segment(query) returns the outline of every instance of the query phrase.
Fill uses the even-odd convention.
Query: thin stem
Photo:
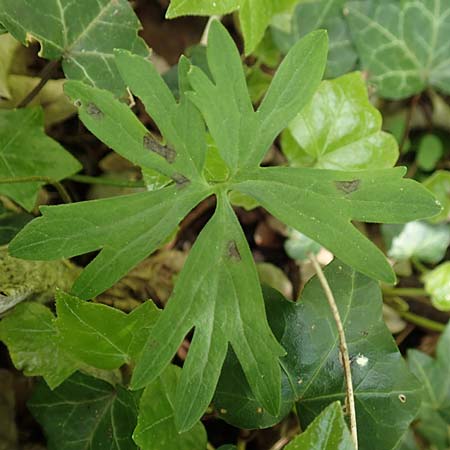
[[[124,180],[104,178],[78,174],[67,178],[71,180],[79,183],[90,184],[104,185],[120,187],[137,188],[145,187],[145,183],[140,180],[132,181],[134,180]]]
[[[441,323],[423,317],[415,314],[408,311],[396,311],[400,316],[409,322],[413,324],[432,331],[443,332],[445,329],[445,325]]]
[[[411,261],[414,266],[421,274],[425,274],[429,272],[430,270],[422,263],[417,259],[416,258],[412,258]]]
[[[207,444],[207,450],[215,450],[215,448],[209,441]]]
[[[58,181],[45,176],[23,176],[25,177],[20,177],[0,178],[0,184],[11,184],[33,182],[40,182],[52,185],[56,189],[62,200],[66,203],[71,203],[72,200],[69,194],[63,185]]]
[[[352,376],[351,371],[350,361],[343,324],[336,303],[335,299],[327,280],[317,259],[313,253],[309,253],[309,257],[317,274],[317,276],[323,289],[329,304],[335,322],[337,327],[340,344],[339,346],[344,368],[344,372],[346,384],[347,398],[347,402],[349,413],[351,435],[355,446],[355,450],[358,450],[358,442],[355,405]]]
[[[383,294],[384,294],[388,296],[396,296],[415,297],[419,297],[428,296],[428,293],[422,288],[396,288],[384,287],[382,288]]]
[[[39,75],[40,79],[41,78],[39,82],[30,92],[17,106],[17,108],[22,108],[27,106],[39,93],[50,79],[57,68],[59,64],[59,59],[57,60],[53,60],[48,63],[43,69]]]
[[[405,127],[401,141],[399,146],[400,154],[401,154],[408,139],[410,132],[411,128],[412,118],[420,99],[420,94],[418,94],[411,99],[410,107],[409,107],[406,119]]]

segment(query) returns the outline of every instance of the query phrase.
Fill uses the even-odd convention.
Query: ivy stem
[[[396,311],[400,316],[409,322],[413,324],[432,331],[443,332],[445,329],[445,325],[441,323],[432,320],[415,314],[408,311]]]
[[[421,274],[425,274],[429,272],[430,270],[422,263],[417,259],[416,258],[412,258],[411,261],[414,266]]]
[[[17,108],[22,108],[27,106],[39,93],[50,79],[56,70],[59,65],[59,59],[53,60],[48,62],[39,75],[40,79],[39,83],[32,89],[29,93],[17,106]]]
[[[215,450],[215,448],[209,441],[207,444],[207,450]]]
[[[405,127],[401,140],[399,147],[400,153],[401,154],[408,139],[410,132],[411,128],[411,124],[413,116],[419,102],[421,96],[418,94],[411,99],[410,105],[405,122]]]
[[[358,450],[358,442],[356,416],[354,395],[350,361],[343,324],[337,306],[335,299],[324,273],[316,257],[312,252],[309,256],[315,270],[320,283],[323,289],[329,304],[334,320],[336,324],[340,343],[339,347],[342,359],[346,384],[348,411],[349,409],[350,428],[352,439],[356,450]]]
[[[80,183],[89,184],[105,185],[119,187],[138,188],[145,187],[145,183],[143,181],[139,180],[134,181],[130,180],[124,180],[104,178],[85,175],[78,174],[67,178],[70,180]]]
[[[384,294],[391,297],[394,296],[417,297],[429,296],[428,295],[424,288],[396,288],[384,287],[382,288],[383,294]]]
[[[56,189],[62,200],[66,203],[71,203],[72,200],[68,192],[62,184],[58,181],[45,176],[25,176],[21,177],[0,178],[0,184],[11,184],[33,182],[41,182],[52,185]]]

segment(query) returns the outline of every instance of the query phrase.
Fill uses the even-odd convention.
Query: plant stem
[[[411,261],[414,266],[421,274],[425,274],[429,272],[430,270],[416,258],[412,258]]]
[[[212,444],[208,442],[207,445],[207,450],[215,450],[215,448]]]
[[[66,203],[71,203],[72,200],[69,194],[63,185],[58,181],[45,176],[25,176],[23,177],[0,178],[0,184],[11,184],[33,182],[40,182],[52,185],[56,189],[60,196],[62,200]]]
[[[411,99],[410,107],[409,107],[406,119],[405,127],[404,131],[399,147],[400,154],[401,154],[408,139],[410,133],[411,127],[412,118],[415,111],[419,102],[421,96],[418,94]]]
[[[106,185],[110,186],[121,187],[136,188],[145,187],[145,183],[140,180],[135,181],[129,180],[124,180],[104,178],[78,174],[67,178],[70,180],[80,183],[89,184]]]
[[[344,372],[346,384],[347,398],[347,403],[349,411],[350,429],[353,442],[354,442],[355,450],[358,450],[358,442],[356,418],[355,404],[352,378],[350,362],[343,324],[336,303],[335,299],[327,280],[317,259],[313,253],[310,253],[309,256],[328,301],[335,322],[337,327],[340,344],[339,346],[344,368]]]
[[[445,325],[441,323],[423,317],[415,314],[408,311],[396,311],[400,316],[409,322],[413,324],[432,331],[443,332],[445,329]]]
[[[427,292],[422,288],[394,288],[384,287],[382,288],[383,294],[384,294],[388,296],[396,296],[415,297],[419,297],[428,296]]]
[[[53,74],[56,70],[59,64],[59,59],[57,60],[53,60],[48,63],[43,69],[39,75],[40,79],[41,78],[39,82],[30,92],[17,106],[17,108],[22,108],[27,106],[39,93],[50,79]]]

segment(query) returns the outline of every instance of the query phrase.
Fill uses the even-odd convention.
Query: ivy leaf
[[[448,433],[448,428],[450,421],[450,391],[448,381],[448,374],[450,370],[449,358],[450,348],[450,326],[448,325],[440,338],[437,347],[436,358],[434,359],[428,355],[417,350],[408,350],[408,363],[410,368],[420,381],[424,388],[424,392],[422,404],[418,417],[418,422],[415,427],[416,431],[424,437],[430,444],[434,444],[438,450],[444,450],[448,448],[450,444],[450,439]]]
[[[67,78],[81,80],[91,85],[110,90],[117,95],[124,94],[125,88],[114,63],[113,50],[117,48],[127,49],[143,56],[148,56],[149,52],[145,43],[137,34],[140,24],[128,0],[99,0],[95,2],[84,0],[74,2],[70,0],[0,0],[0,20],[14,37],[26,45],[32,37],[41,43],[40,56],[52,60],[63,58],[63,69]]]
[[[436,308],[442,311],[450,311],[450,262],[445,262],[423,276],[423,280],[425,284],[425,289],[430,296],[433,304]]]
[[[360,73],[355,72],[330,81],[323,81],[310,103],[304,107],[282,135],[282,148],[291,165],[295,167],[312,167],[337,170],[351,170],[380,169],[393,167],[398,157],[398,146],[394,136],[381,131],[382,118],[380,113],[369,101],[365,83]]]
[[[369,1],[355,1],[347,4],[349,26],[364,69],[369,72],[370,81],[376,86],[379,96],[395,99],[405,98],[421,92],[429,85],[445,93],[450,93],[450,45],[448,39],[448,29],[450,25],[450,5],[446,2],[405,0],[401,2],[387,2],[383,0],[373,0]]]
[[[300,41],[286,57],[280,66],[258,110],[253,110],[239,53],[231,37],[219,22],[213,22],[209,33],[207,53],[209,67],[214,79],[214,84],[203,71],[194,66],[187,75],[194,92],[188,96],[199,108],[222,157],[233,173],[239,168],[250,166],[255,167],[260,163],[269,147],[277,136],[312,97],[322,77],[326,57],[327,39],[325,33],[320,31],[312,33]],[[227,66],[227,71],[222,70]]]
[[[96,450],[105,448],[117,450],[138,450],[131,437],[137,421],[137,396],[120,386],[115,387],[104,381],[80,373],[76,373],[52,392],[43,382],[39,383],[28,405],[33,415],[42,426],[47,437],[48,450]]]
[[[352,370],[361,450],[384,449],[393,450],[418,412],[421,402],[421,386],[405,365],[392,337],[383,320],[381,291],[377,283],[335,260],[324,271],[335,298],[345,328]],[[297,402],[297,408],[302,428],[312,422],[326,406],[338,400],[343,404],[346,396],[343,368],[340,362],[338,337],[333,317],[319,281],[316,276],[306,286],[299,302],[295,303],[285,300],[277,291],[265,290],[266,311],[272,330],[288,353],[282,360],[283,380],[282,402]],[[228,385],[227,394],[234,403],[229,402],[227,414],[221,414],[222,418],[234,424],[240,419],[240,410],[248,403],[255,400],[250,391],[242,388],[246,380],[236,375],[234,386]],[[272,417],[272,424],[267,416],[259,415],[264,419],[262,423],[253,415],[251,424],[248,418],[245,426],[252,428],[266,427],[281,421],[283,416]],[[222,408],[224,404],[217,401],[223,398],[226,385],[219,384],[215,405]],[[226,366],[222,374],[224,380],[231,374]]]
[[[428,191],[417,183],[401,177],[405,174],[405,168],[399,168],[366,172],[343,172],[339,171],[273,167],[275,168],[262,168],[240,175],[246,180],[234,186],[238,190],[254,198],[275,217],[321,244],[342,260],[368,276],[391,283],[395,282],[395,276],[381,251],[376,247],[351,224],[351,220],[388,223],[406,222],[419,217],[432,216],[440,211],[440,206],[436,204]]]
[[[26,109],[0,111],[0,177],[5,179],[36,176],[41,177],[47,177],[54,180],[60,180],[80,170],[82,165],[64,149],[61,145],[46,135],[43,128],[43,114],[41,108],[28,108]],[[46,182],[41,181],[36,182],[14,183],[10,184],[0,183],[0,194],[8,196],[28,210],[33,209],[39,188]],[[20,128],[16,127],[20,122]]]
[[[61,345],[55,323],[55,318],[48,308],[38,303],[29,302],[17,305],[12,312],[0,321],[0,339],[7,345],[11,357],[16,368],[23,371],[26,376],[42,376],[50,387],[52,389],[59,385],[77,369],[77,363],[71,356],[67,354]]]
[[[406,260],[411,258],[415,258],[428,263],[437,263],[443,259],[450,242],[450,228],[447,224],[433,225],[423,222],[410,222],[405,225],[382,225],[382,233],[388,249],[388,256],[398,260]]]
[[[205,429],[201,423],[197,422],[192,429],[186,432],[179,434],[176,428],[174,419],[177,388],[181,371],[178,367],[170,365],[161,375],[145,388],[140,400],[139,410],[138,423],[133,435],[134,440],[141,450],[172,450],[176,448],[178,450],[203,450],[206,448],[207,438]]]
[[[349,431],[344,419],[340,402],[335,402],[326,407],[323,411],[308,427],[305,431],[293,440],[290,444],[285,447],[285,450],[354,450],[354,445]]]
[[[430,177],[423,183],[436,197],[443,207],[441,213],[434,217],[429,220],[434,223],[444,221],[450,218],[450,171],[438,170]]]
[[[240,22],[245,43],[245,52],[247,56],[254,51],[264,36],[265,31],[268,26],[273,15],[288,9],[299,0],[222,0],[218,1],[204,0],[172,0],[166,15],[169,19],[185,15],[224,15],[239,10]]]
[[[89,303],[59,291],[56,297],[57,318],[56,323],[60,336],[61,345],[74,357],[92,367],[108,370],[112,370],[130,362],[140,352],[134,340],[139,332],[145,335],[140,339],[142,348],[150,328],[157,319],[157,309],[152,302],[148,301],[128,315],[117,309],[95,303]]]
[[[328,32],[330,41],[327,66],[325,73],[326,78],[335,78],[344,74],[354,69],[357,60],[357,56],[343,12],[346,0],[310,0],[306,2],[300,2],[295,9],[291,19],[291,28],[290,32],[285,32],[285,27],[282,28],[272,23],[272,33],[275,42],[282,52],[287,53],[292,46],[301,38],[310,32],[319,29],[324,29]]]
[[[249,247],[238,221],[227,199],[220,195],[216,212],[197,238],[167,306],[153,330],[134,371],[131,386],[138,390],[158,377],[171,360],[188,332],[194,327],[195,332],[178,386],[175,401],[175,423],[180,432],[188,430],[199,420],[212,398],[229,343],[236,353],[255,396],[267,410],[276,415],[280,407],[280,370],[278,358],[285,353],[273,336],[267,323],[258,276]]]
[[[28,224],[14,239],[9,246],[10,253],[14,256],[25,259],[44,260],[67,258],[101,249],[100,253],[84,270],[73,286],[72,293],[80,298],[87,299],[99,294],[116,282],[138,263],[164,243],[166,238],[171,234],[185,215],[198,203],[209,194],[208,188],[192,184],[187,189],[173,186],[157,191],[134,194],[125,196],[51,207],[41,207],[42,216]]]

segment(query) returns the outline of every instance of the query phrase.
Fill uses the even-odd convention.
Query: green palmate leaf
[[[430,296],[433,304],[438,309],[444,311],[450,311],[450,262],[445,262],[432,271],[427,273],[423,278],[425,285],[425,289]]]
[[[43,382],[38,385],[28,405],[33,415],[42,426],[47,437],[47,445],[49,450],[96,450],[103,449],[126,450],[138,450],[132,439],[132,433],[137,421],[137,395],[126,390],[120,386],[114,387],[106,382],[77,372],[52,392]]]
[[[29,259],[48,260],[60,258],[67,258],[97,250],[101,250],[100,254],[91,262],[76,281],[72,291],[74,295],[84,299],[90,298],[102,292],[123,276],[134,266],[164,243],[166,238],[172,233],[182,218],[199,202],[209,194],[208,188],[191,183],[188,187],[172,186],[162,190],[140,193],[126,196],[52,207],[41,207],[43,216],[28,224],[9,245],[10,252],[13,256]]]
[[[444,221],[450,217],[450,171],[438,170],[429,178],[423,183],[436,197],[443,207],[441,213],[431,219],[431,222],[440,222]]]
[[[417,426],[415,428],[433,447],[439,450],[449,449],[450,439],[448,432],[448,428],[450,423],[450,398],[449,379],[448,374],[450,370],[450,327],[448,324],[440,339],[437,348],[435,359],[426,354],[416,350],[408,350],[408,362],[411,369],[423,385],[424,389],[424,394],[422,403],[418,418]]]
[[[275,23],[272,27],[272,33],[275,41],[282,52],[287,53],[292,46],[303,36],[312,31],[319,29],[326,29],[329,35],[330,41],[327,66],[325,74],[326,78],[334,78],[344,74],[354,68],[357,59],[357,55],[353,45],[347,23],[343,14],[344,6],[347,0],[310,0],[308,1],[299,3],[292,16],[291,30],[287,32],[284,27],[280,28]]]
[[[377,88],[379,96],[390,98],[404,98],[420,92],[430,85],[446,93],[450,93],[450,78],[449,71],[450,43],[448,39],[448,33],[450,29],[450,4],[436,0],[426,0],[422,1],[410,0],[392,2],[384,0],[352,1],[347,5],[349,25],[363,66],[369,73],[370,79]]]
[[[286,10],[293,6],[298,0],[220,0],[216,1],[206,0],[172,0],[169,8],[167,12],[167,18],[173,18],[184,15],[223,15],[239,9],[239,14],[242,31],[245,42],[245,51],[247,55],[253,52],[264,36],[265,31],[268,26],[273,15]]]
[[[351,220],[388,223],[406,222],[418,217],[431,216],[440,211],[440,206],[436,204],[426,189],[411,180],[401,179],[406,170],[400,168],[366,172],[347,172],[289,168],[261,168],[241,175],[247,180],[233,186],[238,190],[253,197],[274,216],[326,247],[342,260],[368,276],[391,283],[396,280],[391,268],[380,251],[351,224]]]
[[[63,149],[61,145],[46,135],[43,128],[43,114],[40,108],[5,111],[0,110],[0,181],[14,178],[39,176],[59,180],[81,170],[81,165],[70,154]],[[45,182],[41,181],[9,184],[0,182],[0,194],[7,195],[26,209],[30,210],[34,207],[38,190]]]
[[[433,225],[423,222],[411,222],[405,225],[382,225],[382,231],[383,237],[386,243],[388,256],[398,260],[404,260],[412,258],[431,263],[436,263],[442,260],[450,243],[450,228],[447,224]]]
[[[25,44],[32,39],[38,40],[41,45],[40,56],[51,60],[63,58],[63,68],[67,78],[81,80],[92,85],[107,89],[119,95],[124,93],[125,87],[114,64],[113,52],[114,48],[125,48],[145,57],[149,52],[145,43],[137,34],[140,24],[127,0],[83,0],[74,2],[70,0],[0,0],[0,19],[12,35]]]
[[[60,336],[60,342],[64,349],[74,357],[88,365],[96,368],[110,370],[118,368],[134,359],[142,348],[151,327],[157,319],[158,311],[152,302],[148,301],[128,315],[117,309],[100,304],[86,302],[75,297],[59,292],[57,296],[57,319],[56,323]]]
[[[324,271],[335,297],[344,326],[350,356],[361,450],[381,449],[386,450],[394,449],[419,410],[421,398],[421,386],[406,367],[392,337],[383,320],[381,291],[377,283],[356,272],[338,261],[334,261]],[[288,353],[282,360],[283,376],[282,403],[296,402],[302,428],[312,422],[326,406],[338,400],[344,405],[346,394],[344,373],[339,354],[339,341],[335,323],[323,290],[317,277],[307,284],[298,303],[289,302],[275,291],[265,291],[266,310],[272,330]],[[283,416],[270,417],[251,413],[247,407],[254,399],[243,377],[225,366],[214,403],[218,408],[227,408],[227,413],[220,416],[233,424],[239,424],[245,414],[245,426],[251,428],[266,427],[279,422]],[[234,376],[234,382],[227,385],[227,379]]]
[[[188,96],[202,112],[212,136],[223,158],[233,173],[239,168],[258,165],[275,138],[280,133],[311,98],[321,79],[326,57],[327,38],[324,32],[315,32],[300,41],[286,57],[280,66],[265,97],[258,110],[254,112],[248,91],[240,57],[234,42],[223,27],[217,21],[211,25],[207,51],[209,67],[214,79],[215,84],[198,68],[192,67],[188,76],[191,85],[195,92]]]
[[[323,82],[309,104],[302,109],[283,134],[282,143],[282,149],[292,166],[303,167],[311,167],[340,170],[369,170],[393,167],[398,157],[398,146],[394,136],[381,131],[382,121],[381,115],[377,109],[373,107],[369,100],[365,83],[360,73],[356,72],[341,77],[335,80]]]
[[[174,417],[175,413],[174,405],[176,404],[177,388],[181,371],[178,367],[170,365],[161,375],[145,388],[140,400],[139,410],[138,423],[133,435],[134,440],[141,450],[205,450],[207,442],[206,431],[200,422],[196,423],[192,429],[186,432],[179,434],[175,425],[175,421]]]
[[[342,406],[338,401],[328,406],[324,410],[308,427],[304,432],[293,440],[285,449],[288,450],[354,450],[354,445],[351,436],[344,419],[342,411]]]
[[[195,327],[194,335],[177,390],[175,405],[175,422],[180,431],[188,430],[198,421],[212,398],[229,343],[236,353],[251,387],[260,404],[274,415],[280,409],[280,370],[278,359],[284,352],[274,338],[267,323],[258,277],[248,245],[242,230],[226,198],[220,195],[216,213],[202,231],[193,247],[167,307],[154,328],[134,372],[132,382],[133,388],[138,389],[155,379],[168,364],[189,331]]]
[[[16,306],[15,310],[0,321],[0,338],[8,347],[11,357],[16,368],[23,371],[27,376],[43,376],[50,388],[54,388],[60,384],[77,369],[77,363],[71,356],[67,354],[61,345],[55,323],[54,316],[47,307],[37,303],[23,303]]]

